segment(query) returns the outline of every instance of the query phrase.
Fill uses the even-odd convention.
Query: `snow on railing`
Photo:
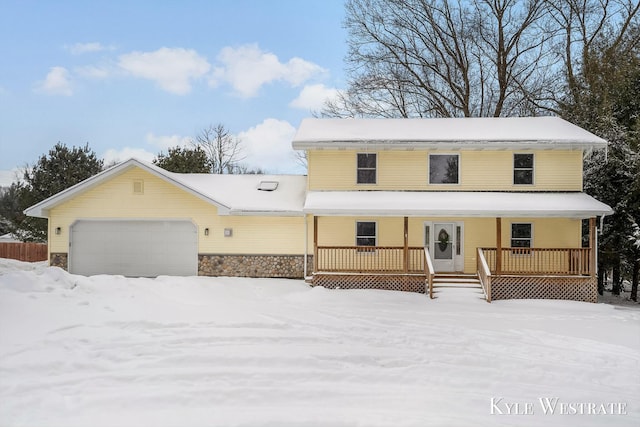
[[[491,303],[491,272],[487,262],[484,256],[483,249],[479,248],[477,250],[477,268],[478,276],[482,286],[484,294],[487,302]]]
[[[435,272],[429,251],[427,247],[424,248],[425,263],[424,261],[425,269],[426,283],[428,290],[429,297],[433,300],[433,283]]]

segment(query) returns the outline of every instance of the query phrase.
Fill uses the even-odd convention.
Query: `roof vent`
[[[273,191],[277,189],[279,182],[277,181],[261,181],[258,186],[257,189],[261,191]]]

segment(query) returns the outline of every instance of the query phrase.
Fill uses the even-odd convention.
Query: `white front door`
[[[437,272],[450,272],[455,271],[454,265],[455,225],[454,223],[440,223],[434,222],[433,227],[433,237],[434,241],[432,253],[434,268]]]
[[[451,222],[430,222],[425,224],[425,244],[428,245],[434,268],[436,272],[450,272],[461,271],[465,268],[463,267],[464,259],[462,251],[462,227],[463,223]]]

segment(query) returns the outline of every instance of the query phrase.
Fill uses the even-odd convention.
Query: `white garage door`
[[[70,232],[69,267],[71,273],[84,275],[109,274],[150,277],[161,275],[196,275],[198,262],[197,249],[197,228],[192,222],[181,220],[81,220],[73,223]]]

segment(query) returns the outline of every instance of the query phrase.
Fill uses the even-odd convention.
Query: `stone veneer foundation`
[[[275,278],[294,278],[299,279],[304,278],[304,255],[246,255],[198,254],[198,275],[205,276],[223,276],[246,277]],[[308,274],[311,274],[313,263],[313,256],[309,254],[307,263],[308,269]]]
[[[61,268],[65,270],[68,270],[68,254],[66,253],[51,253],[50,256],[50,266],[60,267]]]

